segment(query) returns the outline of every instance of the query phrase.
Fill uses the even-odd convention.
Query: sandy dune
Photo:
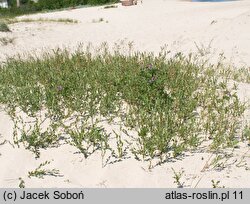
[[[6,55],[12,55],[19,52],[29,51],[46,47],[65,46],[74,46],[81,42],[91,42],[94,44],[99,44],[105,41],[112,43],[125,38],[130,41],[134,41],[137,49],[158,52],[161,46],[166,44],[171,51],[182,51],[188,53],[191,51],[197,51],[195,43],[199,46],[210,47],[211,54],[224,52],[228,60],[232,60],[243,65],[250,64],[249,53],[249,49],[250,39],[249,35],[250,11],[249,9],[250,1],[241,1],[221,3],[194,3],[187,1],[165,0],[144,0],[143,3],[132,7],[123,7],[119,5],[118,8],[108,9],[103,9],[103,7],[96,7],[81,9],[70,10],[27,16],[21,18],[47,18],[51,19],[66,18],[74,19],[81,22],[73,25],[65,25],[62,23],[25,23],[15,24],[11,26],[13,31],[11,36],[16,38],[14,46],[0,47],[0,56],[2,59]],[[101,18],[105,21],[98,23],[91,22]]]
[[[188,53],[193,52],[204,52],[205,56],[214,61],[218,59],[220,53],[224,53],[227,62],[238,67],[250,67],[250,1],[246,0],[222,3],[193,3],[188,1],[166,0],[144,0],[142,4],[130,7],[123,7],[118,3],[118,8],[106,9],[102,7],[95,7],[61,11],[20,17],[33,19],[44,18],[52,19],[67,18],[78,20],[78,24],[70,24],[50,22],[44,23],[17,23],[10,26],[13,33],[0,33],[0,37],[10,37],[15,39],[13,44],[0,47],[0,61],[4,61],[6,57],[27,52],[38,53],[49,48],[62,47],[75,48],[80,42],[85,43],[92,42],[95,46],[105,41],[112,45],[119,40],[133,41],[136,49],[150,51],[157,53],[162,45],[166,45],[173,53],[180,52]],[[214,168],[206,169],[206,164],[211,162],[214,157],[201,149],[195,152],[187,153],[185,157],[165,163],[150,170],[148,162],[139,162],[132,157],[116,163],[110,164],[103,168],[99,153],[95,153],[87,159],[77,152],[76,148],[66,144],[59,147],[42,150],[40,159],[35,159],[34,154],[22,147],[13,147],[12,131],[13,125],[9,117],[4,111],[0,109],[0,144],[6,140],[5,144],[0,145],[0,187],[18,187],[21,177],[25,182],[25,187],[176,187],[173,178],[174,174],[172,168],[178,172],[183,168],[184,173],[181,180],[185,187],[212,187],[211,180],[220,181],[220,186],[231,187],[250,187],[250,147],[242,143],[240,148],[235,150],[234,156],[224,163],[225,168],[219,169]],[[33,170],[46,160],[51,162],[46,168],[60,170],[59,177],[47,176],[43,179],[33,178],[28,178],[27,172]],[[240,83],[238,94],[243,102],[250,100],[250,84]],[[250,121],[249,109],[246,115],[246,121]],[[103,22],[92,22],[103,17]]]

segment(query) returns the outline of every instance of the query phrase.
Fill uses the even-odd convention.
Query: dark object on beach
[[[137,3],[137,1],[133,0],[123,0],[122,2],[121,0],[122,6],[130,6],[138,4]]]

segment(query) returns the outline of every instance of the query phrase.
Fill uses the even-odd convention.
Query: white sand
[[[227,62],[239,66],[250,67],[250,1],[245,0],[233,2],[219,3],[192,3],[187,1],[165,0],[144,0],[142,5],[123,7],[119,4],[118,8],[108,9],[101,7],[87,8],[32,15],[27,18],[71,18],[81,22],[77,24],[49,23],[20,23],[11,25],[12,33],[0,33],[0,38],[6,36],[15,38],[14,45],[10,44],[6,46],[0,46],[0,60],[5,61],[6,55],[11,56],[18,53],[39,51],[60,46],[74,47],[80,42],[86,43],[91,41],[95,46],[105,41],[111,45],[119,40],[124,39],[128,41],[134,41],[135,49],[158,52],[164,44],[168,45],[168,49],[175,53],[180,51],[185,53],[198,52],[196,45],[206,51],[206,57],[216,60],[220,53],[224,53]],[[18,148],[7,143],[0,146],[0,187],[18,187],[20,177],[24,179],[26,187],[175,187],[172,168],[178,172],[183,167],[184,173],[181,181],[185,182],[185,187],[212,187],[211,180],[221,181],[220,186],[231,187],[250,187],[250,171],[245,169],[250,167],[250,149],[246,144],[242,144],[240,149],[236,149],[235,156],[225,163],[226,167],[221,171],[212,170],[202,171],[211,154],[201,152],[189,153],[182,159],[168,162],[156,167],[149,171],[147,162],[141,162],[132,158],[102,167],[99,153],[95,153],[86,160],[81,154],[76,154],[76,148],[68,145],[63,145],[58,148],[42,150],[40,159],[35,159],[33,154],[22,147]],[[27,178],[28,171],[33,170],[46,160],[51,161],[47,168],[60,170],[62,177],[55,177],[47,176],[43,179]],[[12,143],[12,132],[13,124],[4,111],[0,111],[0,142],[8,140]],[[250,100],[250,84],[240,83],[238,94],[243,101]],[[102,17],[105,22],[93,23],[93,19],[97,20]],[[243,157],[243,167],[236,167]],[[250,114],[246,114],[247,120],[250,121]]]

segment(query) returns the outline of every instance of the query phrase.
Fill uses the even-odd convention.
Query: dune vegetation
[[[88,48],[80,48],[73,53],[63,50],[55,50],[51,53],[44,53],[41,57],[30,56],[8,59],[6,63],[1,65],[0,74],[0,102],[5,107],[15,124],[14,137],[16,144],[22,144],[39,158],[39,149],[60,145],[62,141],[74,146],[86,157],[97,151],[101,151],[103,159],[108,156],[122,159],[129,153],[139,160],[150,160],[157,157],[162,162],[170,158],[180,156],[186,151],[198,149],[203,142],[209,142],[208,151],[219,152],[224,148],[231,147],[236,147],[239,142],[247,139],[247,135],[243,136],[242,131],[244,127],[242,118],[246,105],[241,103],[236,93],[238,85],[228,86],[228,77],[217,74],[218,67],[204,64],[192,56],[186,57],[179,53],[171,58],[167,58],[168,52],[164,50],[156,56],[151,53],[144,53],[140,52],[124,54],[118,47],[111,51],[104,45],[94,53]]]
[[[31,0],[22,0],[20,1],[21,5],[20,7],[16,7],[16,1],[14,0],[10,0],[10,6],[8,9],[4,8],[0,8],[0,19],[3,18],[10,18],[22,15],[30,14],[39,12],[59,9],[70,8],[74,8],[78,6],[92,5],[100,5],[107,4],[116,3],[119,1],[115,0],[40,0],[37,2],[35,2]]]

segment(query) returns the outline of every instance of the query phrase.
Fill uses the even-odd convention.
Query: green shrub
[[[35,5],[37,4],[25,4],[18,8],[15,6],[11,7],[7,9],[0,8],[0,19],[3,18],[12,18],[17,16],[29,14],[38,12],[39,11],[41,10]]]
[[[3,22],[0,22],[0,32],[10,32],[10,30],[7,24]]]
[[[12,17],[38,12],[42,10],[51,10],[77,6],[82,5],[87,5],[87,4],[91,5],[95,5],[119,2],[116,0],[40,0],[36,3],[32,1],[28,0],[25,0],[21,1],[21,5],[18,9],[16,6],[16,1],[14,0],[10,3],[11,7],[7,9],[0,8],[0,18],[7,17]]]
[[[117,2],[116,0],[41,0],[37,3],[37,7],[40,9],[49,9],[49,10],[53,9],[57,9],[69,7],[81,5],[85,5],[87,4],[94,5]]]
[[[110,3],[115,3],[119,1],[115,0],[88,0],[88,4],[93,5],[105,4]]]

